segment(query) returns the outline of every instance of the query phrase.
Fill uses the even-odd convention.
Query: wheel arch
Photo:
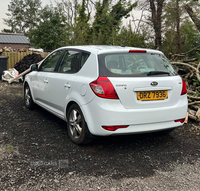
[[[67,120],[67,113],[69,109],[71,106],[71,105],[75,104],[78,105],[79,109],[80,108],[85,119],[86,124],[87,122],[87,117],[85,113],[85,112],[81,106],[81,105],[78,101],[77,99],[77,101],[73,100],[71,100],[67,103],[65,113],[66,122]]]
[[[67,104],[65,114],[67,120],[67,113],[71,105],[76,104],[80,107],[79,104],[78,105],[75,101],[71,101]]]
[[[27,81],[24,81],[23,88],[23,96],[25,92],[25,86],[28,85],[30,89],[33,101],[35,102],[35,98],[33,92],[33,90],[30,84],[31,82],[29,80],[25,80]]]
[[[65,113],[66,117],[66,120],[68,123],[67,118],[67,113],[70,107],[74,104],[76,104],[80,109],[84,118],[86,127],[85,131],[86,135],[88,138],[89,139],[88,142],[89,143],[94,137],[91,133],[88,126],[87,119],[83,110],[81,106],[75,101],[71,101],[67,104]],[[87,140],[85,143],[87,144]]]
[[[25,89],[25,87],[28,83],[26,80],[23,85],[23,89]]]
[[[25,88],[27,84],[29,87],[30,89],[30,87],[27,81],[25,81],[23,85],[23,96],[25,93]]]

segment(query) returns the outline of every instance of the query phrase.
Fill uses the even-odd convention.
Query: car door
[[[53,73],[54,73],[56,66],[63,52],[63,50],[58,50],[49,55],[41,64],[37,73],[33,76],[32,77],[32,82],[33,92],[36,103],[44,107],[48,107],[49,103],[48,102],[48,95],[47,91],[51,85],[49,82],[49,76]]]
[[[64,116],[65,111],[66,101],[73,87],[74,83],[74,81],[80,68],[81,55],[81,51],[73,50],[66,50],[57,68],[57,72],[53,73],[50,74],[48,80],[49,84],[52,84],[48,87],[47,91],[47,95],[48,95],[46,98],[48,102],[50,108],[55,114],[61,118],[64,118],[65,114]]]

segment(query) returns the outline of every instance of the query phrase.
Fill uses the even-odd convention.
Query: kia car
[[[170,131],[179,126],[183,125],[186,116],[188,103],[187,98],[187,91],[185,82],[176,72],[168,60],[162,52],[155,50],[130,47],[110,46],[70,46],[60,48],[54,51],[39,64],[32,64],[30,73],[26,75],[24,83],[24,98],[26,109],[33,109],[35,104],[40,106],[65,121],[70,139],[77,144],[87,144],[96,136],[106,136],[147,133],[158,131]]]

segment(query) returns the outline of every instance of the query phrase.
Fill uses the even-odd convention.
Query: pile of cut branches
[[[30,54],[26,56],[17,63],[16,63],[14,67],[19,73],[20,74],[26,70],[30,68],[31,65],[39,62],[44,59],[42,57],[40,54],[32,53],[34,54]]]
[[[200,56],[199,54],[200,50],[200,46],[199,46],[185,53],[171,55],[170,61],[174,66],[179,75],[183,78],[186,83],[188,96],[188,117],[193,120],[200,122]],[[191,59],[191,55],[196,56],[192,58]]]

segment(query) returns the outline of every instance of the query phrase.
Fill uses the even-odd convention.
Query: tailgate
[[[158,77],[152,76],[150,77],[120,77],[122,78],[109,77],[109,79],[113,85],[124,108],[129,109],[137,109],[154,108],[167,107],[176,105],[180,99],[182,87],[182,81],[180,77],[181,76],[176,76]]]

